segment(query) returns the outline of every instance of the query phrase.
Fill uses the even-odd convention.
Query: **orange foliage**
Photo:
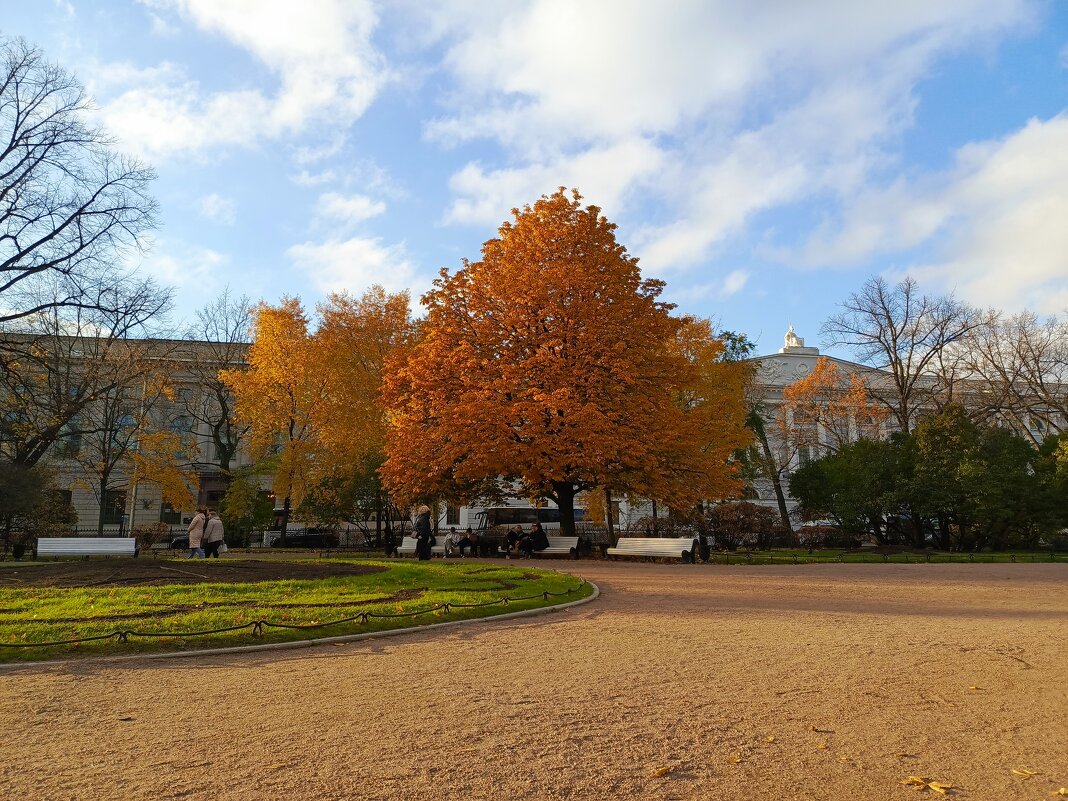
[[[385,418],[378,400],[386,357],[406,347],[413,333],[407,293],[390,295],[376,285],[358,299],[343,293],[331,295],[327,303],[316,307],[321,322],[314,334],[299,299],[284,299],[278,307],[262,305],[254,311],[253,334],[246,371],[225,371],[221,376],[234,393],[236,417],[250,425],[250,449],[255,457],[275,457],[274,491],[298,505],[311,485],[334,472],[343,471],[383,450]]]
[[[798,446],[825,446],[835,451],[858,436],[873,438],[877,436],[879,425],[886,419],[888,411],[871,402],[866,384],[855,372],[845,377],[835,363],[821,356],[811,374],[784,389],[782,411],[777,421],[784,439]],[[819,439],[821,429],[823,433],[822,444]]]
[[[191,508],[196,502],[195,488],[198,482],[195,472],[182,465],[184,454],[196,446],[191,437],[183,437],[176,432],[163,430],[142,430],[137,439],[137,448],[132,454],[133,473],[131,482],[147,481],[160,486],[163,502],[169,504],[175,509]]]
[[[312,479],[315,451],[313,419],[320,410],[326,390],[326,376],[318,364],[303,307],[297,298],[284,298],[278,307],[260,304],[254,311],[252,328],[254,339],[248,354],[249,369],[224,371],[220,374],[235,396],[235,417],[250,425],[250,450],[255,457],[274,456],[277,461],[274,478],[274,491],[280,497],[290,498],[299,503]]]
[[[383,477],[393,492],[406,497],[465,497],[484,481],[498,476],[519,481],[529,495],[551,498],[569,509],[575,492],[605,486],[683,504],[732,492],[736,481],[726,455],[745,439],[741,390],[727,366],[715,361],[721,350],[706,322],[672,317],[670,305],[659,301],[663,282],[642,279],[637,263],[615,239],[614,228],[593,205],[583,209],[577,192],[568,197],[563,189],[519,211],[482,247],[482,261],[467,262],[453,275],[444,269],[423,301],[428,311],[420,340],[403,359],[391,360],[383,394],[390,420]]]

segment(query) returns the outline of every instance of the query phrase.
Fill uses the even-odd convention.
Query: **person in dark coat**
[[[416,541],[416,553],[419,560],[429,560],[431,557],[431,548],[434,543],[434,538],[430,522],[430,508],[424,505],[419,508],[417,518],[414,526]]]
[[[521,539],[517,545],[518,549],[521,550],[526,558],[531,558],[534,552],[543,550],[549,547],[549,542],[547,536],[539,523],[535,522],[530,532]]]

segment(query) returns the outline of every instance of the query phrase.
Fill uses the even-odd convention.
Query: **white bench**
[[[416,547],[417,541],[415,537],[404,536],[401,544],[397,549],[397,556],[414,556],[416,553]],[[436,537],[436,544],[431,546],[431,556],[437,555],[444,557],[445,553],[444,534],[438,534]]]
[[[676,538],[620,538],[615,546],[607,549],[606,554],[610,557],[645,557],[678,558],[686,562],[694,562],[694,558],[699,542],[693,537],[678,537]]]
[[[577,553],[579,537],[546,536],[550,546],[544,549],[532,551],[535,556],[548,556],[559,555],[575,557]],[[498,548],[498,553],[503,555],[507,553],[503,548]]]
[[[136,539],[132,537],[108,537],[98,538],[76,537],[63,537],[59,538],[38,538],[37,543],[37,558],[56,557],[104,556],[128,556],[133,557],[137,555]]]

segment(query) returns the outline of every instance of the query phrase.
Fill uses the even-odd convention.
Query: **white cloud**
[[[191,245],[187,243],[162,240],[155,240],[152,251],[143,264],[142,269],[150,274],[162,284],[184,288],[194,288],[208,292],[212,291],[218,284],[220,274],[230,261],[228,256],[212,249]],[[178,310],[180,316],[185,312]]]
[[[445,67],[455,80],[456,90],[443,96],[441,115],[425,126],[429,139],[448,145],[480,139],[493,139],[505,153],[506,165],[468,164],[452,177],[454,199],[445,218],[450,222],[481,223],[502,219],[502,211],[562,184],[577,185],[590,201],[610,208],[619,201],[623,217],[640,201],[664,207],[638,234],[636,250],[655,271],[699,263],[724,239],[739,232],[759,212],[823,194],[852,193],[892,159],[899,135],[913,122],[914,88],[939,56],[996,38],[1032,20],[1035,7],[1026,0],[951,0],[935,3],[913,0],[879,5],[832,2],[747,4],[685,0],[659,6],[638,0],[574,3],[567,0],[538,0],[521,6],[488,2],[438,6],[421,19],[425,35],[446,43]],[[580,170],[589,163],[610,164],[608,169]],[[614,158],[626,146],[633,157]]]
[[[735,269],[722,278],[705,283],[688,286],[674,286],[668,290],[667,296],[670,301],[682,306],[688,306],[697,301],[710,299],[722,301],[739,293],[745,288],[751,276],[750,271],[743,269]]]
[[[372,284],[380,284],[392,293],[405,290],[424,283],[417,280],[415,268],[407,256],[403,245],[382,246],[381,239],[355,237],[343,240],[337,239],[319,243],[307,242],[290,247],[286,254],[295,266],[307,274],[316,288],[323,293],[342,291],[359,294]]]
[[[905,253],[915,248],[926,248],[932,253],[901,269],[940,289],[953,289],[973,303],[1012,308],[1027,306],[1046,313],[1063,310],[1068,294],[1068,124],[1067,111],[1049,120],[1031,120],[1025,127],[1003,139],[971,144],[959,150],[952,170],[914,181],[900,180],[885,188],[862,192],[836,229],[826,228],[814,235],[803,251],[806,262],[814,266],[855,263],[884,253]]]
[[[216,223],[223,225],[233,225],[236,220],[236,205],[233,198],[222,196],[216,193],[212,193],[198,200],[198,210],[202,217]]]
[[[344,195],[332,192],[324,194],[319,197],[316,209],[316,215],[324,221],[335,221],[347,225],[358,223],[382,214],[386,209],[385,203],[373,199],[364,195]]]
[[[301,186],[310,187],[333,182],[337,180],[337,175],[335,171],[329,169],[317,173],[313,173],[302,169],[300,173],[289,177],[293,182]]]
[[[604,208],[610,215],[623,206],[624,196],[636,183],[654,176],[663,165],[662,154],[652,142],[636,138],[601,149],[592,149],[571,157],[563,157],[550,163],[541,163],[523,167],[486,171],[480,164],[470,163],[450,178],[450,185],[456,197],[446,215],[446,221],[478,225],[496,225],[508,217],[511,209],[521,202],[532,202],[542,195],[552,193],[560,186],[579,187],[588,201]]]
[[[196,81],[172,79],[134,86],[101,105],[104,121],[132,151],[155,159],[178,153],[196,153],[221,146],[253,146],[261,137],[274,138],[301,133],[314,123],[327,127],[347,125],[362,115],[386,80],[383,60],[370,42],[378,18],[368,0],[318,0],[312,14],[305,6],[285,0],[260,0],[254,3],[207,0],[143,0],[156,15],[175,14],[204,31],[219,34],[250,53],[279,78],[274,94],[246,88],[205,93]]]

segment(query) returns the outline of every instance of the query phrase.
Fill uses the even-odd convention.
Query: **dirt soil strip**
[[[901,782],[912,776],[955,786],[966,800],[1047,799],[1068,781],[1068,565],[827,565],[772,567],[590,563],[569,566],[601,586],[601,600],[557,615],[299,651],[28,669],[0,675],[0,725],[5,733],[0,797],[31,799],[587,799],[915,799],[922,796]]]

